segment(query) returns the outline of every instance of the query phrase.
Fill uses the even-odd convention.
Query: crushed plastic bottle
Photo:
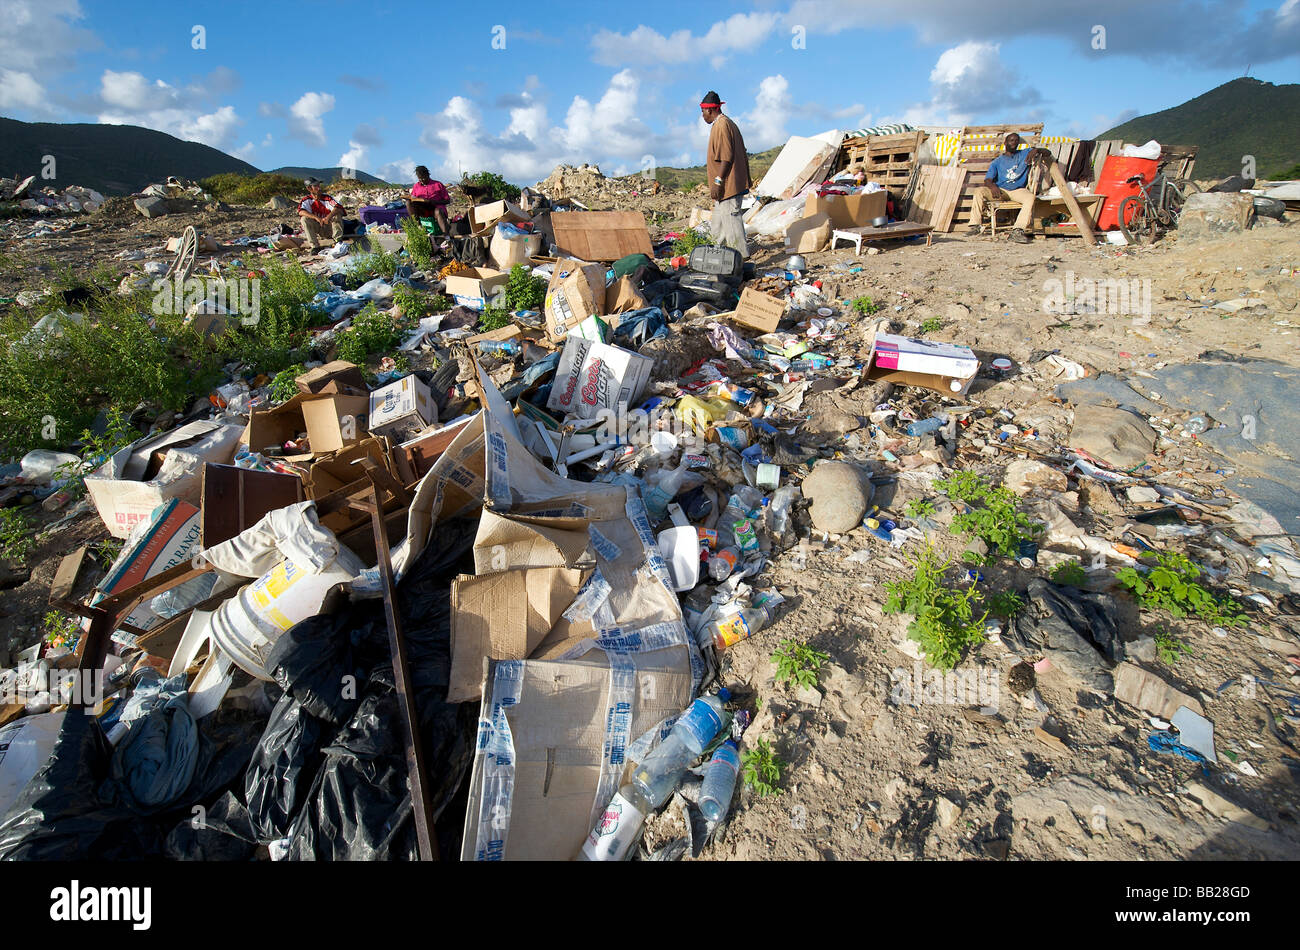
[[[716,695],[697,698],[678,719],[671,732],[646,758],[634,772],[632,784],[651,810],[660,807],[668,798],[680,782],[687,767],[696,759],[723,728],[725,716],[725,704],[730,698],[730,692],[723,687]]]

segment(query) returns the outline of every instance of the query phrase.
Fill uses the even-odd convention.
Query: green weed
[[[1168,631],[1161,629],[1155,633],[1154,640],[1159,660],[1166,665],[1173,666],[1183,654],[1194,655],[1191,647],[1185,643],[1173,637]]]
[[[72,648],[80,636],[81,630],[79,619],[57,610],[50,610],[44,614],[42,622],[42,637],[50,646]]]
[[[110,567],[121,553],[124,543],[122,539],[110,537],[97,542],[91,550],[92,555],[106,568]]]
[[[930,317],[919,326],[918,331],[921,335],[927,335],[938,331],[942,329],[944,325],[943,321],[938,317]]]
[[[867,316],[874,314],[880,310],[881,306],[875,302],[870,296],[863,296],[854,299],[851,304],[852,308],[857,311],[860,315]]]
[[[914,618],[908,625],[908,636],[921,646],[929,663],[933,666],[946,671],[956,666],[965,650],[985,641],[984,624],[988,612],[975,616],[975,605],[980,596],[974,586],[955,589],[944,586],[943,574],[953,562],[944,559],[928,544],[915,559],[909,559],[914,569],[913,577],[903,581],[886,583],[887,599],[883,612],[909,614]]]
[[[336,358],[364,366],[367,357],[372,354],[381,354],[395,348],[402,341],[401,324],[398,319],[385,312],[380,312],[371,301],[354,316],[351,327],[341,332],[337,340]]]
[[[434,254],[433,240],[418,219],[411,215],[407,215],[401,219],[401,226],[406,235],[405,244],[406,251],[416,266],[421,269],[427,269],[431,266]]]
[[[505,291],[507,307],[510,311],[525,310],[540,310],[544,303],[547,281],[533,275],[530,269],[522,264],[516,264],[511,269]]]
[[[905,510],[908,516],[914,519],[919,519],[929,517],[936,513],[936,507],[932,502],[922,499],[912,499],[906,505]]]
[[[1156,554],[1156,564],[1145,576],[1133,567],[1121,568],[1115,575],[1120,584],[1134,593],[1144,609],[1163,610],[1178,618],[1192,615],[1210,624],[1228,627],[1240,627],[1247,623],[1246,615],[1238,610],[1230,598],[1217,596],[1195,581],[1202,571],[1185,556],[1174,552],[1164,552]]]
[[[22,565],[35,547],[35,537],[30,525],[20,509],[11,507],[0,509],[0,556],[17,565]]]
[[[783,683],[792,683],[805,688],[814,688],[817,684],[821,665],[829,656],[793,639],[785,639],[771,656],[773,662],[777,664],[776,681]]]
[[[1004,590],[992,594],[985,598],[990,613],[994,615],[1009,619],[1025,607],[1025,600],[1014,591]]]
[[[297,363],[275,374],[270,385],[270,397],[273,402],[279,404],[287,401],[298,393],[296,378],[306,372],[305,364]]]
[[[506,181],[500,174],[487,171],[482,171],[464,176],[464,181],[471,184],[489,189],[491,200],[498,201],[503,200],[512,201],[518,201],[521,194],[521,188]]]
[[[742,773],[745,785],[762,797],[780,794],[780,790],[777,786],[785,765],[777,756],[769,741],[765,738],[760,738],[755,746],[744,751],[741,756]]]
[[[672,249],[673,256],[689,256],[692,250],[697,247],[714,245],[714,240],[710,237],[692,228],[688,228],[680,237],[675,240]]]
[[[1059,585],[1067,585],[1081,587],[1085,585],[1087,580],[1087,574],[1080,562],[1071,560],[1063,562],[1054,567],[1050,574],[1052,581]]]
[[[478,323],[479,332],[489,332],[509,325],[511,321],[509,312],[503,308],[488,306],[483,310]]]
[[[982,538],[993,552],[1009,557],[1015,557],[1021,542],[1035,538],[1043,529],[1019,509],[1016,495],[1005,487],[993,487],[989,481],[970,470],[961,470],[946,479],[936,481],[933,486],[955,500],[965,502],[972,509],[955,517],[952,524],[954,531]]]

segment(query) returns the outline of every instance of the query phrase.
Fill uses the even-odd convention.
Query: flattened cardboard
[[[587,261],[612,262],[631,254],[643,253],[653,258],[653,252],[643,213],[629,211],[607,211],[603,212],[566,212],[553,214],[550,220],[559,254]]]
[[[451,667],[447,702],[477,701],[482,695],[483,659],[526,659],[540,645],[572,602],[585,581],[587,572],[562,568],[521,568],[476,576],[463,575],[454,579],[451,590]]]
[[[818,197],[815,193],[809,194],[806,200],[804,216],[809,217],[824,211],[829,217],[833,229],[843,229],[869,226],[872,220],[886,215],[888,194],[885,190],[869,194]]]
[[[586,520],[578,520],[557,524],[534,520],[509,518],[485,509],[482,514],[474,545],[475,571],[480,574],[501,570],[504,564],[514,568],[550,568],[573,567],[581,559],[589,542]]]
[[[545,296],[544,307],[548,339],[555,343],[563,343],[572,329],[590,316],[603,314],[606,300],[605,269],[602,265],[588,264],[575,260],[556,262]]]
[[[785,311],[785,301],[747,286],[742,292],[736,309],[733,313],[720,315],[736,322],[759,330],[765,333],[770,333],[775,331]]]

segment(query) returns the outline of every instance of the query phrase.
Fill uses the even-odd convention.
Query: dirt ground
[[[896,551],[860,528],[841,536],[822,536],[799,511],[795,522],[803,543],[777,556],[755,583],[782,590],[789,604],[776,623],[724,654],[722,680],[759,710],[747,738],[769,735],[786,766],[779,795],[763,798],[740,788],[729,820],[699,856],[705,859],[1066,859],[1275,858],[1300,856],[1300,739],[1277,696],[1247,696],[1239,680],[1246,673],[1295,693],[1300,671],[1286,656],[1300,654],[1300,610],[1287,598],[1272,598],[1272,609],[1249,603],[1250,624],[1220,637],[1205,624],[1131,612],[1124,633],[1130,641],[1164,627],[1192,649],[1174,664],[1144,664],[1202,703],[1214,727],[1220,762],[1212,768],[1148,749],[1148,714],[1078,688],[1053,668],[1034,676],[1039,703],[1010,689],[1007,673],[1020,659],[992,641],[971,653],[959,668],[986,671],[997,684],[996,701],[932,702],[899,690],[923,669],[903,647],[905,620],[882,613],[885,582],[901,578],[914,545]],[[1028,246],[986,236],[936,235],[932,244],[895,242],[858,258],[850,247],[806,256],[841,316],[848,300],[870,295],[897,332],[914,335],[928,319],[944,324],[926,337],[970,345],[983,360],[1006,355],[1018,368],[1006,382],[977,382],[964,404],[1014,412],[1018,423],[1038,433],[997,442],[991,417],[962,435],[957,462],[998,476],[1011,459],[1058,444],[1069,430],[1071,409],[1050,397],[1057,382],[1042,372],[1042,358],[1053,352],[1097,371],[1140,376],[1168,364],[1191,363],[1209,350],[1300,365],[1300,243],[1293,213],[1289,222],[1193,245],[1172,236],[1149,248],[1084,247],[1077,239],[1039,237]],[[2,278],[0,297],[39,285],[43,267],[68,265],[85,272],[124,251],[158,247],[189,223],[222,241],[270,232],[287,214],[236,209],[145,221],[127,216],[76,219],[76,229],[24,240],[31,220],[0,221],[0,253],[20,263]],[[33,642],[59,556],[106,534],[92,510],[50,536],[37,549],[28,583],[0,593],[0,615],[11,649]],[[1150,313],[1046,312],[1051,282],[1068,278],[1149,280]],[[1204,496],[1222,482],[1223,459],[1180,430],[1187,414],[1169,412],[1154,470],[1183,472],[1179,483]],[[1089,534],[1117,540],[1135,506],[1120,492],[1071,480],[1065,513]],[[785,638],[796,638],[829,655],[817,692],[800,696],[775,683],[770,654]],[[803,411],[833,408],[865,419],[876,407],[866,386],[808,396]],[[990,568],[985,584],[1023,589],[1031,576],[1043,576],[1052,545],[1044,545],[1038,569]],[[864,426],[840,450],[880,473],[890,472]],[[683,834],[680,810],[674,806],[650,822],[646,844],[657,847]],[[882,502],[898,512],[909,498],[937,496],[905,470]],[[849,316],[855,327],[829,350],[866,359],[868,321]],[[945,404],[934,394],[907,388],[893,397],[922,418]],[[914,438],[897,446],[902,465],[922,467],[943,457]],[[692,200],[680,195],[660,210],[658,234],[681,227]],[[1207,788],[1256,816],[1261,829],[1223,818],[1224,808]],[[759,273],[786,260],[779,246],[767,244],[754,254]],[[1228,314],[1209,305],[1248,294],[1264,305]],[[1117,590],[1109,570],[1089,576],[1091,589]],[[960,554],[964,541],[952,535],[941,539],[947,553]],[[1260,645],[1258,634],[1291,645],[1285,651]],[[43,526],[67,517],[66,511],[39,515]],[[98,570],[89,569],[76,592],[90,589]]]

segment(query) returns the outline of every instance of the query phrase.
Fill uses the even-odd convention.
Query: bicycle
[[[1139,192],[1123,199],[1118,210],[1119,227],[1129,244],[1154,243],[1161,230],[1176,226],[1177,218],[1190,194],[1200,193],[1200,188],[1190,179],[1167,179],[1164,175],[1165,164],[1161,164],[1151,184],[1144,183],[1140,174],[1126,179],[1126,184],[1138,186]]]

